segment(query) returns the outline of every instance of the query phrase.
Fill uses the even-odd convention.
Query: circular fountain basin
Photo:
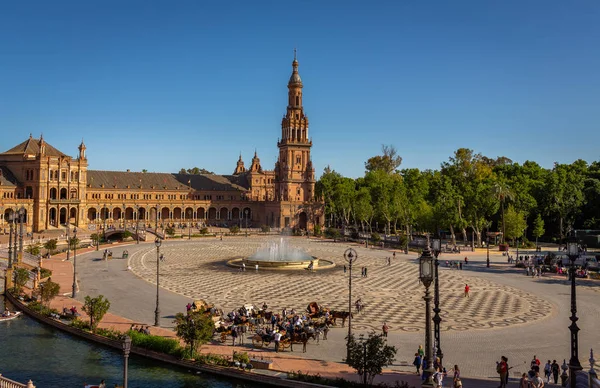
[[[264,260],[249,258],[236,258],[228,261],[227,265],[231,267],[241,268],[244,263],[247,271],[255,270],[255,266],[258,265],[258,270],[306,270],[312,261],[313,263],[313,270],[320,270],[334,268],[336,264],[331,261],[317,258],[313,256],[311,260]]]

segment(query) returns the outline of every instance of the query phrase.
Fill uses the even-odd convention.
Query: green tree
[[[196,312],[191,312],[185,316],[183,313],[177,313],[174,319],[176,335],[190,348],[189,357],[192,358],[198,350],[198,346],[207,342],[212,338],[214,331],[214,323],[211,317],[203,312],[198,311]]]
[[[96,233],[92,233],[90,237],[94,244],[94,245],[98,245],[100,241],[101,237],[100,234]]]
[[[40,285],[40,296],[42,303],[45,303],[49,307],[51,300],[55,298],[59,294],[60,290],[60,286],[58,283],[52,282],[49,277],[47,280]]]
[[[33,244],[28,246],[26,246],[28,247],[24,250],[28,253],[35,256],[39,255],[41,252],[41,245],[39,244]]]
[[[13,290],[16,295],[20,295],[23,289],[23,288],[27,283],[27,282],[30,278],[30,273],[27,269],[23,268],[15,268],[14,273],[14,275]]]
[[[382,368],[389,365],[394,361],[397,350],[394,346],[388,346],[382,334],[376,334],[371,331],[366,339],[362,333],[357,341],[354,335],[350,335],[348,343],[349,351],[349,356],[347,362],[356,371],[358,375],[366,377],[366,382],[371,386],[376,375],[382,374]]]
[[[493,186],[494,193],[496,197],[499,201],[501,206],[502,234],[502,241],[503,243],[506,234],[505,213],[505,204],[506,200],[513,200],[513,194],[507,182],[503,179],[497,179]]]
[[[229,228],[230,233],[234,234],[234,235],[238,233],[239,233],[240,229],[238,225],[234,225]]]
[[[122,236],[123,240],[130,238],[133,236],[132,232],[128,231],[130,230],[125,230],[124,232],[123,230]]]
[[[396,148],[392,145],[382,145],[381,152],[382,150],[382,155],[378,155],[370,158],[365,162],[365,166],[366,172],[370,172],[378,170],[384,171],[385,173],[390,174],[395,173],[401,164],[402,159],[397,153]]]
[[[72,250],[79,246],[80,241],[79,238],[75,237],[71,237],[69,240],[69,245],[71,250]]]
[[[97,297],[93,298],[89,296],[86,296],[84,302],[83,311],[89,316],[90,320],[90,326],[93,332],[95,332],[98,325],[104,316],[108,311],[110,307],[110,303],[102,294]]]
[[[175,233],[175,229],[172,227],[171,226],[167,226],[165,229],[165,233],[171,237],[174,236]]]
[[[195,167],[186,169],[184,168],[180,169],[179,174],[199,175],[202,174],[214,174],[214,172],[209,171],[203,168],[202,168]]]
[[[522,237],[525,229],[527,228],[527,223],[523,213],[516,210],[513,206],[509,206],[506,212],[505,217],[506,237],[513,240]]]
[[[47,251],[47,253],[50,253],[55,251],[57,247],[57,240],[55,239],[49,239],[44,243],[44,247]]]
[[[554,168],[549,175],[544,188],[545,196],[545,209],[546,213],[558,226],[558,236],[562,241],[567,231],[574,227],[574,222],[584,202],[583,187],[584,189],[585,174],[587,170],[587,163],[583,161],[579,160],[570,165],[556,164]]]
[[[542,215],[538,213],[536,219],[534,220],[532,234],[536,239],[536,248],[538,245],[538,238],[544,235],[545,231],[544,226],[544,222],[541,216]]]
[[[146,173],[149,171],[146,169],[142,169],[142,173]]]

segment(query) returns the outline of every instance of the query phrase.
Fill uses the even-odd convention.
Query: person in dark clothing
[[[554,381],[554,384],[558,384],[559,372],[559,366],[556,361],[557,360],[553,360],[552,365],[551,363],[551,368]]]

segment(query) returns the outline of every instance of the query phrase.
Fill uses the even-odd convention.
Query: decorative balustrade
[[[9,379],[5,377],[0,374],[0,388],[35,388],[35,387],[30,379],[27,384],[23,384]]]

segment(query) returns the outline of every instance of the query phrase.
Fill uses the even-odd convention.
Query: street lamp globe
[[[157,237],[155,240],[155,245],[158,249],[161,245],[161,239]]]
[[[429,249],[426,248],[423,253],[419,259],[419,277],[421,281],[425,287],[429,287],[432,282],[434,277],[433,273],[434,269],[433,268],[434,262]]]
[[[128,354],[130,353],[132,340],[131,337],[127,335],[123,338],[122,347],[124,353]]]
[[[579,250],[578,243],[575,241],[569,241],[567,244],[567,254],[569,257],[570,258],[576,258],[579,254]]]
[[[435,253],[441,252],[441,239],[439,238],[433,238],[432,241],[432,248]]]

